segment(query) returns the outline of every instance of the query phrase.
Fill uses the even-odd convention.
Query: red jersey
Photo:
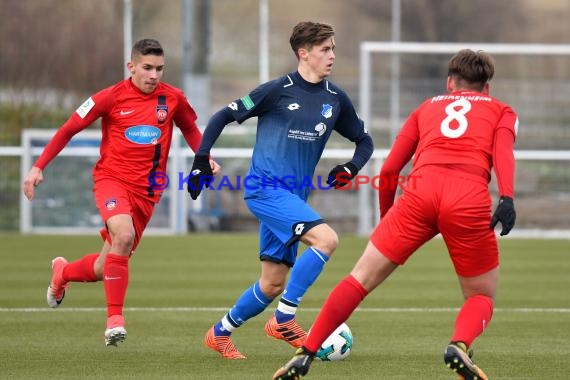
[[[490,96],[481,93],[465,91],[458,91],[450,94],[435,96],[423,102],[410,116],[405,123],[400,134],[417,142],[413,164],[415,168],[431,164],[461,164],[477,166],[489,172],[493,165],[493,149],[496,130],[506,128],[516,137],[518,125],[518,119],[516,113],[507,105]]]
[[[149,186],[149,178],[153,172],[166,172],[166,164],[171,142],[174,122],[180,129],[185,139],[194,152],[198,150],[202,135],[196,125],[197,116],[181,90],[167,84],[160,82],[152,93],[146,94],[133,85],[130,79],[126,79],[93,95],[82,104],[59,130],[47,146],[35,165],[42,169],[52,160],[74,135],[87,127],[97,119],[102,117],[102,140],[100,148],[100,157],[93,171],[94,180],[109,177],[120,180],[130,190],[147,196],[156,202],[160,198],[161,190],[156,190]]]
[[[397,175],[414,154],[413,170],[426,165],[453,165],[465,168],[474,173],[480,173],[489,180],[490,170],[494,166],[497,177],[500,195],[513,197],[514,167],[513,145],[518,129],[518,117],[511,107],[490,96],[483,93],[461,90],[449,94],[435,96],[426,100],[412,112],[404,124],[381,170],[381,178],[392,178],[391,176]],[[381,216],[385,215],[394,202],[395,189],[389,188],[379,194]]]

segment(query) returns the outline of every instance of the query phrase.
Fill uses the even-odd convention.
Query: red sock
[[[128,282],[128,263],[129,257],[110,253],[107,254],[104,266],[104,284],[106,299],[107,301],[108,317],[115,315],[122,315],[123,308]]]
[[[341,324],[346,321],[355,309],[368,294],[365,288],[353,277],[349,275],[338,283],[328,296],[311,329],[304,346],[310,352],[316,353],[321,345],[332,332]]]
[[[477,295],[467,299],[458,314],[455,323],[455,329],[451,341],[460,341],[465,343],[469,347],[476,338],[481,335],[491,320],[493,312],[493,300],[489,297],[481,295]]]
[[[99,257],[99,253],[94,253],[92,254],[88,254],[80,259],[70,263],[66,266],[64,268],[62,272],[62,277],[64,281],[71,282],[92,282],[99,281],[94,271],[94,264],[98,257]]]

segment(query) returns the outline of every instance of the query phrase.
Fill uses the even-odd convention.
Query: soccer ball
[[[347,324],[343,323],[325,340],[316,354],[316,358],[322,361],[338,361],[343,360],[348,357],[353,346],[353,336],[351,331]]]

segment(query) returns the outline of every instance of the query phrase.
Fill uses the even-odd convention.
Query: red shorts
[[[132,250],[134,251],[138,244],[146,227],[152,216],[155,204],[152,199],[128,190],[120,181],[108,178],[95,180],[94,191],[94,196],[96,205],[105,224],[110,217],[121,214],[127,214],[132,217],[135,233],[135,237]],[[105,225],[100,232],[103,240],[111,243],[111,238]]]
[[[408,182],[403,194],[381,220],[371,235],[370,240],[379,251],[395,263],[402,265],[422,245],[438,234],[442,234],[457,274],[465,277],[483,274],[499,265],[497,240],[494,231],[490,228],[491,210],[492,203],[487,182],[483,177],[456,170],[430,165],[415,170],[413,174],[417,179],[413,182]]]

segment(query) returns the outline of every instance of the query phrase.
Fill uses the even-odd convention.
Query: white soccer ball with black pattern
[[[316,358],[322,361],[338,361],[346,359],[349,356],[353,346],[353,336],[351,331],[347,324],[343,323],[325,340],[316,354]]]

